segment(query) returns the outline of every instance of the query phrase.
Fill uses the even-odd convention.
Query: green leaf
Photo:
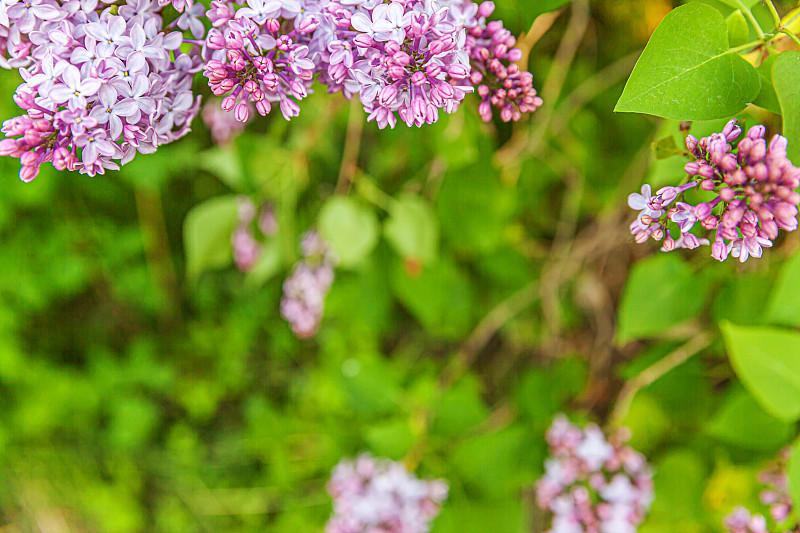
[[[534,17],[538,17],[540,15],[560,8],[570,2],[572,0],[537,0],[530,8]]]
[[[800,502],[800,440],[794,446],[792,455],[787,470],[789,490],[792,502]]]
[[[370,254],[377,243],[379,223],[377,217],[373,211],[352,198],[336,196],[329,199],[323,206],[319,215],[319,229],[324,239],[330,243],[339,260],[339,265],[345,268],[351,268],[357,265]]]
[[[659,160],[668,158],[677,155],[683,155],[685,151],[679,148],[673,135],[671,135],[660,139],[652,143],[651,148],[656,159]]]
[[[485,420],[489,413],[480,395],[480,383],[478,379],[468,374],[444,393],[440,403],[437,408],[433,429],[434,433],[449,437],[455,437]]]
[[[399,460],[410,450],[413,444],[413,436],[407,420],[399,420],[395,421],[383,422],[368,427],[366,431],[365,438],[372,452],[379,456],[388,458],[394,460]]]
[[[429,204],[422,198],[405,194],[400,196],[389,206],[389,216],[384,224],[384,234],[388,242],[396,252],[406,259],[417,261],[424,265],[432,262],[437,258],[439,243],[439,224]]]
[[[468,279],[450,258],[443,256],[435,263],[418,271],[411,272],[401,261],[395,261],[391,271],[391,284],[394,293],[409,311],[433,334],[448,338],[455,338],[467,332],[471,322],[473,293]]]
[[[524,437],[524,431],[519,427],[511,427],[497,432],[484,434],[469,438],[459,443],[453,452],[449,462],[468,486],[472,489],[490,498],[509,498],[519,487],[523,479],[519,467]]]
[[[742,110],[757,96],[760,86],[760,79],[754,67],[730,49],[726,21],[718,10],[703,4],[691,3],[674,9],[666,16],[653,34],[635,67],[616,106],[615,111],[645,113],[680,120],[708,120],[730,116]]]
[[[795,162],[800,162],[800,52],[784,52],[775,59],[772,70],[772,78],[777,96],[781,107],[783,118],[783,135],[790,141],[787,152],[789,159]]]
[[[694,317],[702,310],[709,288],[707,283],[696,275],[693,269],[676,255],[660,255],[638,262],[634,267],[627,281],[618,313],[618,326],[616,337],[618,343],[623,344],[634,339],[656,336],[673,326]],[[655,309],[657,313],[649,312]]]
[[[726,21],[730,44],[732,46],[739,46],[748,42],[750,30],[746,19],[741,10],[737,9],[727,17]]]
[[[800,251],[784,263],[773,286],[766,308],[766,321],[771,324],[789,326],[800,327]]]
[[[738,387],[728,395],[720,409],[708,425],[707,430],[709,435],[721,441],[744,448],[768,452],[776,450],[788,442],[793,433],[793,425],[778,419],[763,411],[753,397]]]
[[[780,103],[773,84],[772,77],[772,68],[776,59],[778,56],[772,55],[765,59],[757,69],[758,73],[761,78],[761,88],[759,93],[753,104],[777,114],[781,114],[781,110]]]
[[[731,363],[737,375],[748,390],[766,411],[783,420],[794,421],[800,418],[800,333],[772,328],[735,326],[727,321],[720,324]]]
[[[501,244],[508,221],[514,210],[514,200],[513,191],[505,188],[500,184],[499,179],[489,166],[474,165],[464,169],[448,173],[444,179],[438,197],[438,215],[442,225],[442,232],[452,247],[460,251],[476,254],[491,252]]]
[[[187,215],[184,224],[184,244],[186,256],[186,269],[188,278],[195,278],[205,271],[215,269],[224,268],[232,263],[232,257],[230,240],[232,232],[238,222],[238,203],[236,195],[227,195],[210,199],[193,207]]]

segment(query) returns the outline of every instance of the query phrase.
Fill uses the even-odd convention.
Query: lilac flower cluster
[[[454,113],[467,94],[476,90],[481,98],[480,114],[487,122],[496,108],[504,121],[518,120],[543,104],[532,85],[534,77],[514,64],[524,56],[500,21],[486,22],[495,7],[491,1],[476,4],[470,0],[245,0],[212,0],[209,9],[190,0],[127,0],[124,5],[87,0],[4,0],[0,5],[0,67],[19,69],[24,81],[13,98],[26,113],[4,123],[0,154],[21,158],[23,182],[35,179],[43,162],[51,162],[58,170],[79,170],[92,176],[128,162],[138,153],[149,153],[187,133],[200,104],[190,89],[194,75],[202,69],[214,94],[223,97],[219,106],[240,122],[247,122],[254,111],[263,116],[276,104],[287,120],[297,115],[315,77],[331,92],[342,92],[346,98],[359,98],[371,122],[394,128],[398,118],[409,126],[436,123],[440,112]],[[180,14],[165,31],[161,11],[170,2]],[[221,139],[227,139],[222,120],[207,113]],[[206,32],[206,19],[213,26]]]
[[[253,268],[260,257],[263,249],[262,245],[256,238],[252,227],[252,223],[258,214],[257,226],[263,236],[271,237],[277,234],[278,227],[273,208],[268,204],[264,205],[259,213],[254,203],[246,196],[239,196],[238,201],[238,224],[234,229],[231,235],[231,239],[234,261],[238,269],[243,272],[247,272]]]
[[[337,261],[327,245],[315,231],[305,233],[301,241],[301,249],[303,258],[294,268],[293,272],[285,281],[283,287],[283,297],[281,303],[281,314],[290,324],[294,333],[301,338],[307,338],[313,336],[317,331],[323,315],[325,297],[331,286],[334,278],[334,267]]]
[[[766,129],[762,126],[753,126],[735,148],[731,145],[743,132],[733,118],[722,131],[700,139],[690,135],[686,139],[686,147],[696,159],[685,166],[686,173],[693,177],[688,183],[677,187],[664,187],[652,195],[649,185],[642,186],[642,193],[632,193],[628,199],[629,207],[641,211],[630,229],[637,242],[643,242],[650,238],[663,242],[662,250],[669,251],[678,248],[694,248],[712,243],[709,239],[698,237],[691,232],[697,225],[710,237],[713,232],[712,257],[723,262],[730,254],[743,262],[750,257],[761,257],[764,247],[771,247],[780,230],[793,231],[797,229],[797,219],[800,194],[794,190],[800,185],[800,169],[794,166],[787,156],[788,139],[776,134],[768,144],[765,138]],[[715,194],[712,200],[693,205],[679,200],[671,209],[670,204],[686,191],[695,187]],[[679,230],[679,238],[673,238],[667,226],[671,221]]]
[[[334,513],[326,527],[326,533],[423,533],[429,531],[429,523],[438,513],[441,505],[447,496],[448,488],[446,483],[440,480],[428,481],[419,480],[400,463],[384,459],[376,459],[368,455],[362,455],[354,460],[343,460],[334,469],[327,489],[333,500]]]
[[[18,68],[24,81],[15,92],[14,100],[26,113],[3,123],[2,131],[8,137],[0,142],[0,155],[19,157],[22,164],[20,178],[27,182],[37,177],[41,164],[50,161],[57,170],[77,170],[93,176],[128,162],[138,153],[147,153],[186,134],[199,108],[199,97],[195,98],[191,91],[193,77],[202,67],[199,54],[181,52],[182,33],[164,31],[159,5],[146,0],[132,0],[121,6],[99,5],[96,0],[70,0],[63,2],[52,0],[4,1],[0,19],[0,43],[6,53],[1,66]]]
[[[607,440],[600,428],[591,424],[582,429],[574,425],[563,415],[558,415],[546,434],[551,457],[546,460],[544,476],[536,483],[536,503],[544,510],[550,511],[553,515],[550,533],[635,533],[638,526],[643,520],[653,499],[653,485],[651,471],[644,457],[625,444],[628,435],[623,431],[617,432]]]
[[[786,533],[790,533],[800,531],[800,523],[791,519],[792,510],[793,508],[789,492],[787,469],[791,453],[791,448],[785,448],[776,460],[758,475],[758,480],[768,487],[761,492],[760,499],[763,504],[769,506],[770,515],[776,524],[781,525],[780,529]],[[725,519],[724,524],[728,533],[769,533],[767,521],[762,514],[753,514],[744,507],[739,506]]]
[[[312,78],[316,76],[332,92],[342,92],[348,98],[359,97],[370,120],[382,127],[395,126],[398,117],[409,126],[436,122],[441,110],[451,114],[477,85],[481,100],[481,117],[490,121],[492,106],[498,108],[503,121],[517,120],[543,103],[532,86],[533,76],[512,63],[522,58],[522,52],[514,47],[516,41],[500,22],[485,22],[494,9],[492,1],[477,4],[469,0],[335,0],[324,2],[317,0],[248,0],[244,8],[224,0],[214,0],[207,14],[214,27],[208,34],[205,45],[211,56],[204,73],[213,92],[224,97],[221,107],[243,121],[249,117],[247,102],[252,102],[260,115],[267,115],[276,102],[284,118],[289,119],[300,113],[299,102],[308,95]]]

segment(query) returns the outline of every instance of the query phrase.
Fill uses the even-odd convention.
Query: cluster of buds
[[[663,243],[662,250],[669,251],[678,248],[693,248],[711,244],[711,256],[722,262],[730,255],[744,262],[750,257],[761,257],[764,247],[771,247],[780,230],[793,231],[798,227],[797,219],[800,194],[794,190],[800,185],[800,169],[794,166],[787,156],[788,139],[776,134],[768,144],[765,138],[766,129],[762,126],[753,126],[734,149],[732,144],[743,132],[733,118],[722,131],[700,139],[690,135],[686,139],[686,147],[695,159],[685,166],[685,172],[692,177],[689,182],[678,187],[664,187],[652,195],[649,185],[643,186],[641,194],[633,192],[628,199],[629,206],[641,212],[631,226],[631,231],[638,243],[652,238]],[[692,187],[713,194],[713,199],[694,205],[679,200],[670,208],[671,203]],[[673,237],[668,226],[671,221],[679,231],[678,239]],[[702,233],[700,237],[690,231],[699,226]]]
[[[791,448],[786,448],[780,453],[778,458],[764,470],[759,473],[758,480],[767,487],[760,494],[761,503],[769,507],[769,514],[776,525],[785,533],[797,533],[800,529],[800,523],[791,516],[793,508],[789,492],[789,483],[787,470],[792,451]],[[769,533],[767,519],[762,514],[753,514],[744,507],[739,506],[729,515],[725,518],[724,525],[729,533]]]
[[[448,490],[447,484],[443,480],[426,481],[418,479],[406,470],[403,464],[385,459],[377,459],[365,454],[353,460],[342,460],[334,469],[327,489],[333,500],[333,514],[326,526],[325,533],[424,533],[429,531],[429,523],[438,513],[441,505],[447,496]]]
[[[334,279],[334,267],[337,261],[327,245],[316,232],[310,231],[303,236],[301,242],[301,249],[303,258],[294,268],[292,273],[285,281],[283,287],[283,296],[280,307],[282,316],[289,322],[294,333],[301,338],[307,338],[313,336],[318,330],[324,311],[324,301]]]
[[[517,121],[526,113],[534,111],[544,103],[533,87],[533,77],[531,73],[520,69],[516,63],[522,59],[522,51],[514,47],[517,39],[497,21],[491,21],[485,28],[478,25],[472,27],[467,38],[473,69],[470,79],[477,87],[477,91],[482,100],[478,108],[481,116],[486,122],[492,119],[492,108],[500,109],[500,118],[505,122]]]
[[[628,438],[627,432],[620,430],[607,439],[600,428],[591,423],[582,429],[574,425],[563,415],[558,415],[546,435],[551,457],[545,461],[545,475],[536,483],[536,501],[541,508],[552,513],[552,524],[548,533],[635,533],[639,525],[644,519],[653,499],[653,485],[651,471],[644,457],[625,444]]]

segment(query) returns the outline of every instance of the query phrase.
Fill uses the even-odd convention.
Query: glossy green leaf
[[[744,385],[766,411],[783,420],[794,421],[800,418],[800,333],[772,328],[736,326],[724,321],[721,327],[731,364]]]
[[[800,327],[800,253],[795,253],[790,259],[783,264],[775,282],[773,283],[766,310],[766,321],[771,324]]]
[[[359,264],[365,257],[369,255],[377,243],[379,223],[376,215],[372,210],[349,197],[335,196],[328,200],[323,206],[319,215],[319,229],[324,239],[331,244],[333,250],[338,258],[340,267],[351,268]]]
[[[780,420],[765,412],[748,393],[738,388],[728,395],[720,409],[709,423],[707,430],[709,435],[721,441],[737,446],[754,450],[775,451],[788,442],[793,433],[793,424]]]
[[[728,30],[730,45],[735,47],[745,44],[748,40],[750,29],[746,19],[742,11],[737,9],[727,17],[726,22]]]
[[[757,69],[758,73],[761,78],[761,88],[759,94],[753,103],[758,106],[777,114],[781,114],[781,110],[780,103],[773,84],[772,77],[772,69],[775,60],[778,56],[772,55],[765,59]]]
[[[680,120],[708,120],[730,116],[742,110],[757,96],[760,86],[760,79],[754,67],[730,49],[726,21],[718,10],[703,4],[691,3],[674,9],[666,16],[655,31],[635,67],[616,106],[615,111],[645,113]]]
[[[232,263],[232,256],[230,240],[232,231],[238,222],[238,204],[237,197],[232,195],[213,198],[195,206],[189,211],[184,222],[184,243],[186,258],[186,269],[188,278],[195,278],[204,271],[226,267]]]
[[[673,326],[696,316],[702,308],[709,288],[707,283],[695,274],[693,269],[675,254],[668,255],[664,254],[640,261],[635,265],[627,282],[619,309],[616,337],[618,343],[623,344],[634,339],[656,336]]]
[[[432,262],[437,258],[439,243],[439,223],[429,204],[420,197],[408,195],[400,195],[396,200],[390,204],[389,215],[384,224],[384,234],[387,241],[397,253],[408,260],[416,261],[424,265]]]
[[[772,69],[772,77],[776,93],[781,107],[783,118],[783,135],[789,139],[788,152],[789,159],[796,163],[800,161],[800,52],[784,52],[775,59]]]

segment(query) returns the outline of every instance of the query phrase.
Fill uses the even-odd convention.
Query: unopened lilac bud
[[[693,135],[690,134],[686,137],[685,142],[686,147],[690,152],[694,152],[697,148],[698,143],[698,139]]]
[[[236,103],[236,98],[232,96],[228,96],[224,98],[223,99],[221,103],[221,108],[225,111],[231,111],[234,107]]]
[[[311,33],[319,27],[321,23],[315,16],[309,16],[302,19],[296,29],[303,33]]]
[[[521,49],[517,48],[512,48],[508,50],[506,58],[510,61],[514,63],[521,61],[523,57],[523,53]],[[515,67],[517,65],[509,65],[509,72],[511,69],[511,67]]]
[[[254,58],[253,63],[254,65],[259,71],[272,73],[274,68],[272,61],[268,58],[261,56],[257,56],[259,57]]]
[[[267,30],[271,33],[276,33],[280,31],[280,22],[275,18],[269,18],[266,22],[265,26]]]
[[[769,150],[772,151],[785,153],[788,147],[788,139],[780,135],[775,135],[770,143]]]
[[[371,47],[373,43],[373,39],[370,35],[365,33],[361,33],[356,36],[353,40],[354,44],[359,47],[363,48],[367,48]]]
[[[757,125],[750,128],[748,132],[747,137],[753,140],[757,140],[763,138],[766,133],[766,128],[762,125]]]
[[[247,122],[249,115],[249,109],[246,103],[242,102],[235,106],[234,115],[237,121],[243,122]]]
[[[426,83],[427,78],[425,74],[421,71],[417,71],[412,75],[411,80],[412,84],[418,87]]]
[[[735,193],[732,189],[728,187],[723,187],[719,192],[720,197],[723,201],[727,203],[732,201],[735,197]]]
[[[717,260],[721,262],[725,260],[728,256],[728,252],[727,247],[724,242],[720,241],[715,241],[712,247],[712,257]]]
[[[385,53],[390,56],[394,56],[400,49],[400,44],[395,41],[389,40],[384,46]]]
[[[494,2],[490,1],[485,1],[480,4],[478,10],[478,15],[481,17],[487,18],[495,11],[495,6]]]
[[[221,34],[217,32],[210,32],[206,40],[209,47],[214,50],[222,50],[226,48],[226,42],[225,37]]]
[[[231,49],[238,50],[244,47],[244,41],[242,35],[238,31],[232,30],[228,30],[225,35],[226,46]]]
[[[270,113],[271,107],[271,103],[266,100],[256,101],[256,109],[260,115],[265,116]]]
[[[659,226],[659,227],[655,228],[652,233],[651,236],[654,240],[659,241],[663,239],[665,233],[664,232],[663,228]]]

